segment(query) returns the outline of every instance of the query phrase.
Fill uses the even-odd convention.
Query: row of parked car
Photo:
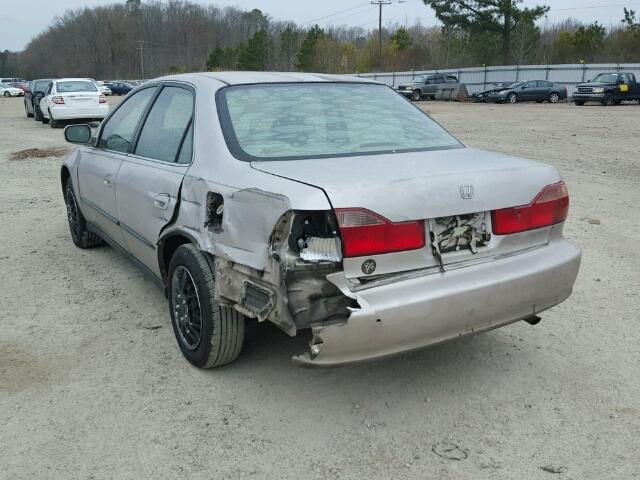
[[[36,79],[24,84],[25,89],[19,89],[21,93],[14,95],[14,90],[8,96],[24,96],[24,106],[26,116],[49,125],[53,128],[57,128],[63,120],[101,120],[110,112],[106,96],[111,95],[126,95],[137,86],[137,82],[125,82],[121,81],[103,82],[85,78],[63,78],[61,79]],[[3,83],[1,88],[9,89],[8,84]]]
[[[556,103],[568,99],[568,92],[564,85],[544,80],[527,80],[529,81],[495,83],[488,88],[468,96],[474,102],[514,103],[528,101]],[[600,103],[606,106],[619,104],[623,101],[640,100],[640,87],[633,73],[621,72],[599,74],[588,82],[577,85],[571,99],[577,106],[581,106],[590,101]],[[435,99],[438,90],[458,83],[458,77],[442,75],[424,75],[416,77],[412,82],[400,85],[397,89],[398,93],[414,101],[429,99]]]

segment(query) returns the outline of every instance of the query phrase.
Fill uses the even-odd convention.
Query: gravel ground
[[[543,315],[543,321],[535,328],[522,322],[495,331],[379,362],[328,370],[305,369],[290,364],[289,357],[304,348],[304,338],[289,338],[268,324],[255,329],[239,361],[221,370],[198,371],[181,357],[170,325],[166,302],[161,292],[109,247],[82,252],[71,244],[58,177],[61,157],[9,159],[13,152],[34,148],[65,147],[61,131],[25,119],[21,99],[0,99],[0,329],[0,479],[30,479],[211,478],[326,479],[640,479],[640,355],[638,325],[640,298],[640,221],[639,106],[501,105],[422,103],[423,107],[468,145],[533,158],[556,165],[565,177],[573,200],[565,235],[584,249],[583,265],[572,298]]]

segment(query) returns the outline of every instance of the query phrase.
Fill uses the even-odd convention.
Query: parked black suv
[[[128,94],[131,90],[136,88],[130,84],[126,82],[115,81],[113,82],[105,82],[105,86],[107,86],[111,91],[113,95],[124,95]]]
[[[640,85],[636,81],[634,73],[601,73],[587,83],[580,84],[576,86],[573,96],[574,104],[581,107],[585,102],[590,101],[598,102],[605,106],[616,105],[620,104],[623,100],[636,100],[640,101]]]
[[[35,117],[35,121],[42,121],[42,114],[39,108],[39,103],[45,92],[48,86],[54,79],[38,79],[29,82],[27,91],[25,92],[24,101],[25,112],[27,117]]]

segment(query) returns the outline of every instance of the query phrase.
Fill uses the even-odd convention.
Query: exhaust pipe
[[[534,315],[524,319],[525,321],[531,325],[536,325],[542,320],[541,317],[537,316],[538,315]]]

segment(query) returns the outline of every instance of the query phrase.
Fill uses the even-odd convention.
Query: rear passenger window
[[[177,163],[183,164],[187,164],[191,163],[192,158],[193,144],[193,122],[191,122],[185,136],[177,161]]]
[[[141,156],[169,162],[180,161],[177,156],[185,131],[189,126],[193,112],[193,95],[191,91],[183,88],[170,86],[163,89],[154,104],[141,131],[135,153]]]
[[[109,119],[103,128],[99,142],[97,147],[124,153],[128,152],[132,139],[138,124],[150,101],[153,97],[157,89],[155,87],[142,90],[126,100],[123,105],[119,107]]]

